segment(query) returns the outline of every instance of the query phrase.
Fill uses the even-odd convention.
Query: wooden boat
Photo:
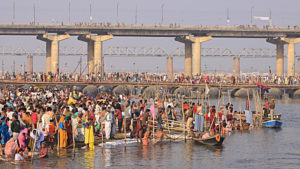
[[[200,138],[193,137],[192,139],[196,142],[201,144],[213,146],[221,146],[225,138],[226,137],[224,137],[219,134],[215,134],[217,135],[211,136],[209,137],[204,139]]]
[[[268,128],[280,128],[282,124],[282,122],[278,120],[268,120],[270,121],[266,121],[262,123],[262,126]]]

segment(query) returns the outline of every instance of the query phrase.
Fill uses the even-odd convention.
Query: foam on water
[[[103,147],[101,146],[108,147],[115,146],[124,145],[125,143],[125,139],[121,139],[123,140],[118,140],[114,141],[106,142],[103,144],[101,143],[97,146],[99,146]],[[172,139],[184,139],[184,135],[176,135],[172,134],[174,135],[166,135]],[[130,144],[137,143],[137,141],[134,137],[133,139],[126,139],[126,144]],[[162,142],[166,141],[170,141],[167,139],[166,139]],[[172,140],[175,141],[181,141],[179,140]]]

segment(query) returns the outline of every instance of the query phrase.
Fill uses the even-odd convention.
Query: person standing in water
[[[275,119],[274,118],[275,102],[274,99],[272,99],[269,107],[270,108],[270,112],[271,120]]]

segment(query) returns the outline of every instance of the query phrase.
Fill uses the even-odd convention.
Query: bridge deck
[[[142,86],[140,87],[147,86],[153,86],[174,87],[193,87],[204,88],[207,86],[204,84],[200,84],[182,83],[162,82],[19,82],[5,81],[1,80],[0,83],[2,85],[26,85],[24,84],[39,86],[52,86],[56,85],[69,86],[83,86],[87,85],[106,86],[116,86],[120,85],[133,86]],[[239,84],[235,85],[227,84],[209,84],[209,87],[215,87],[220,88],[218,87],[227,88],[257,88],[257,85]],[[270,88],[285,88],[296,89],[300,89],[300,85],[281,85],[267,84],[269,85],[264,85]]]
[[[30,24],[0,24],[0,35],[38,35],[48,33],[53,33],[62,34],[66,33],[72,36],[76,36],[86,34],[97,34],[101,35],[106,34],[111,34],[115,36],[133,36],[156,37],[174,37],[191,35],[198,36],[226,37],[229,38],[263,38],[286,37],[300,37],[300,28],[299,26],[283,28],[285,27],[267,27],[243,26],[245,25],[228,27],[223,26],[183,26],[177,27],[171,25],[167,26],[163,25],[156,26],[130,25],[101,25],[97,24],[71,25],[59,25],[37,24],[38,25]]]

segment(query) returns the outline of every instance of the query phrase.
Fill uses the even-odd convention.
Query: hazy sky
[[[135,24],[135,12],[137,7],[138,24],[152,25],[160,23],[162,14],[161,9],[162,4],[164,4],[164,24],[168,24],[175,23],[183,25],[226,25],[227,11],[229,8],[230,25],[245,25],[250,24],[250,11],[253,6],[253,16],[269,16],[271,9],[272,15],[273,25],[286,26],[300,25],[300,19],[299,0],[211,0],[209,1],[199,0],[115,0],[70,0],[71,4],[71,22],[89,22],[89,15],[90,1],[92,4],[92,14],[93,22],[108,22],[115,23],[117,19],[117,1],[119,4],[119,21],[128,24]],[[36,22],[49,24],[59,22],[68,23],[68,12],[69,0],[15,0],[15,23],[28,23],[33,21],[33,3],[36,7]],[[156,71],[156,65],[159,65],[159,71],[165,71],[166,58],[105,58],[106,70],[110,71],[112,66],[112,70],[133,70],[132,63],[136,62],[136,68],[140,71]],[[104,43],[104,48],[111,46],[159,46],[170,52],[183,45],[171,38],[117,37]],[[237,51],[243,48],[253,47],[254,48],[275,48],[275,46],[265,42],[265,39],[232,39],[216,38],[203,44],[202,47],[210,47],[231,48]],[[33,49],[46,44],[38,40],[33,36],[0,36],[0,46],[23,46],[29,49]],[[269,64],[275,72],[275,58],[273,59],[241,59],[241,71],[257,70],[266,72]],[[207,69],[212,70],[219,70],[232,71],[232,58],[202,58],[202,67],[207,64]],[[9,23],[13,22],[13,0],[0,0],[0,24]],[[12,60],[16,60],[16,65],[20,66],[26,60],[26,56],[4,57],[1,56],[5,63],[5,69],[11,71]],[[66,62],[68,66],[67,71],[73,71],[80,57],[68,57],[60,56],[60,67],[62,67]],[[45,62],[45,57],[34,57],[34,70],[39,71],[44,70]],[[63,46],[81,46],[86,44],[77,40],[77,37],[73,37],[60,43]],[[174,58],[174,68],[178,73],[184,69],[183,58]],[[261,26],[268,24],[266,21],[253,21],[254,24]]]

